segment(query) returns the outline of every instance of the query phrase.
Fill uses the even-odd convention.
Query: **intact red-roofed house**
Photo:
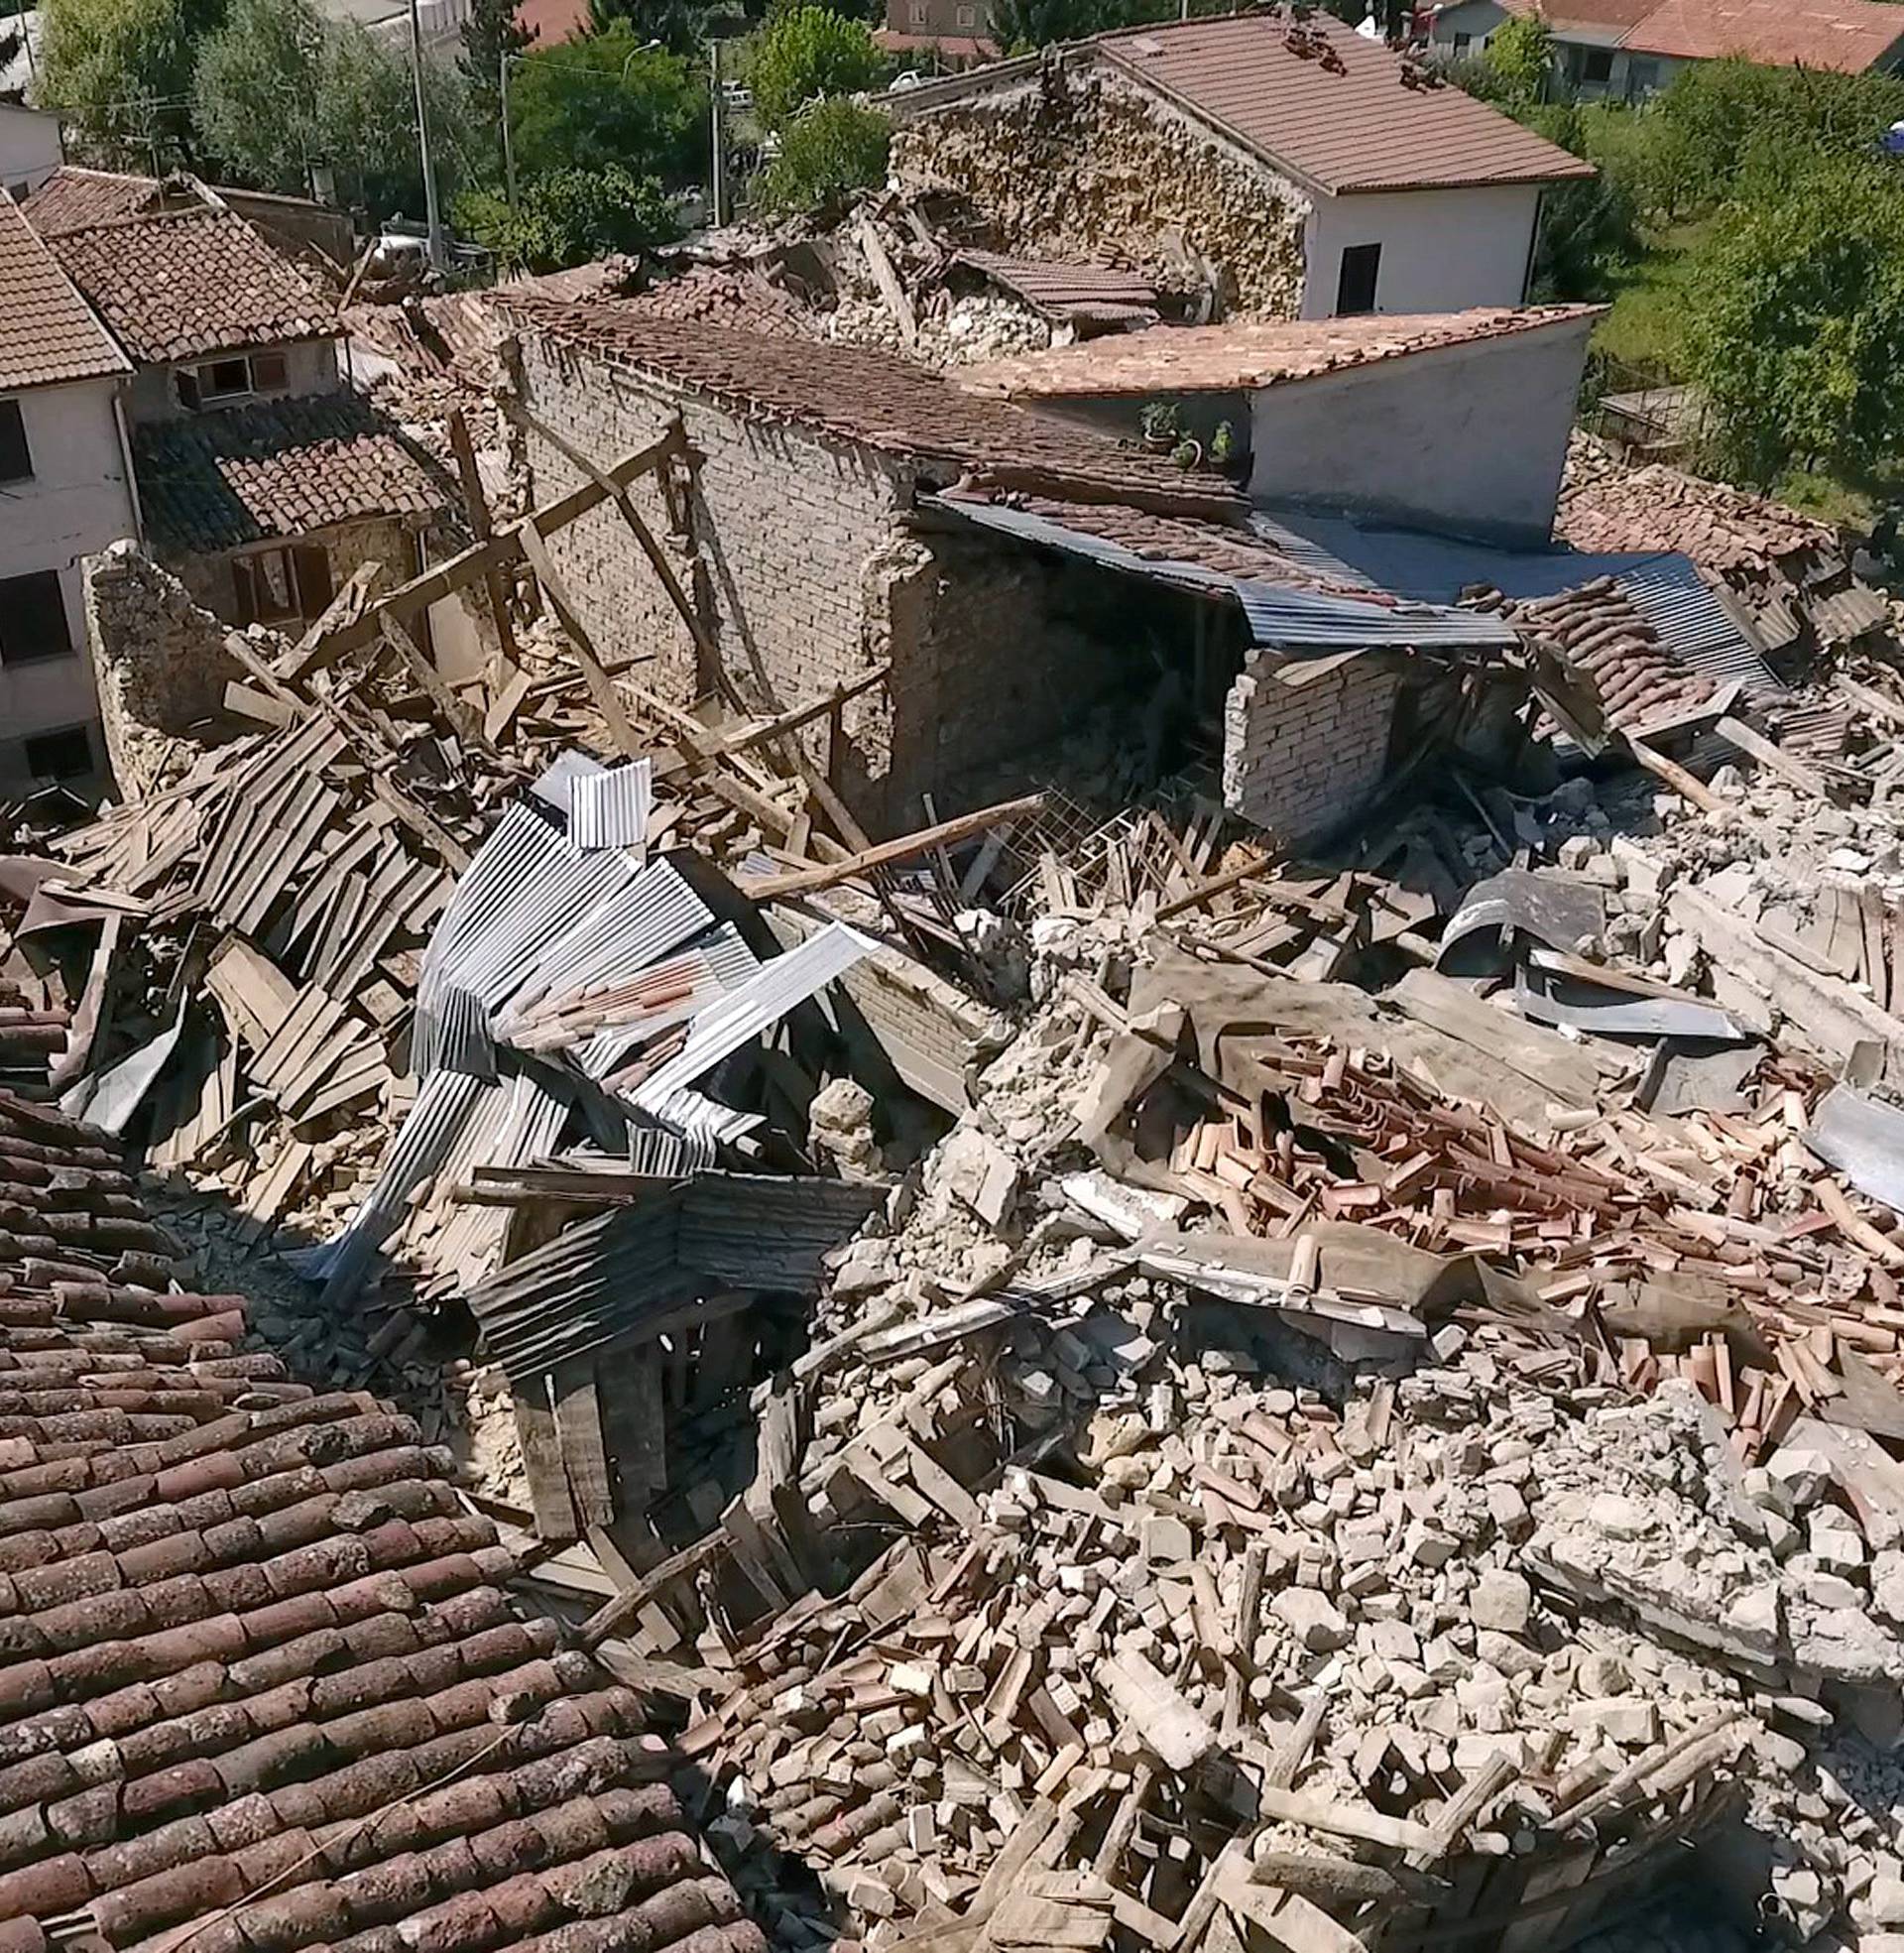
[[[1592,173],[1590,166],[1387,48],[1319,13],[1305,21],[1279,10],[1149,25],[890,91],[881,102],[897,123],[892,170],[902,188],[962,195],[985,220],[998,250],[1023,258],[1131,263],[1172,290],[1212,268],[1226,310],[1313,319],[1357,312],[1426,312],[1522,302],[1544,188]]]
[[[346,388],[338,357],[342,326],[336,296],[325,282],[211,192],[84,173],[60,172],[28,206],[48,227],[47,246],[126,354],[132,369],[124,403],[147,542],[201,604],[229,623],[265,622],[295,630],[320,613],[338,586],[363,562],[376,561],[385,581],[401,580],[420,568],[425,535],[454,499],[439,472],[397,427]]]
[[[1538,16],[1553,35],[1558,72],[1572,91],[1586,98],[1644,99],[1696,61],[1734,57],[1769,66],[1802,66],[1843,72],[1895,71],[1904,61],[1904,20],[1886,0],[1459,0],[1437,12],[1431,36],[1436,46],[1458,55],[1478,51],[1502,21],[1513,16]]]
[[[81,560],[136,530],[130,462],[117,399],[130,365],[16,205],[0,193],[0,794],[37,780],[78,779],[96,774],[102,764],[95,699],[84,645]]]

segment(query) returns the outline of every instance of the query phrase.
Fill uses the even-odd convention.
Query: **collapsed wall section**
[[[545,335],[523,334],[519,374],[529,414],[604,469],[659,439],[678,418],[694,457],[691,488],[672,498],[654,472],[629,489],[630,500],[667,555],[717,651],[718,669],[705,670],[692,635],[617,508],[603,504],[548,538],[549,550],[600,653],[611,665],[633,657],[649,660],[632,673],[636,681],[683,707],[725,679],[748,703],[770,710],[804,703],[860,676],[882,657],[903,658],[905,644],[883,648],[868,625],[865,583],[866,564],[886,546],[908,487],[902,467],[870,450],[820,438],[764,416],[751,417],[556,344]],[[885,694],[877,689],[845,704],[841,784],[852,798],[883,797],[892,763],[892,733]],[[528,447],[538,502],[583,485],[588,477],[555,443],[530,428]]]
[[[992,225],[999,248],[1017,255],[1135,263],[1168,288],[1182,289],[1195,257],[1224,270],[1232,307],[1291,319],[1301,314],[1307,202],[1294,184],[1117,76],[1052,74],[944,108],[926,110],[897,129],[892,148],[891,174],[900,189],[951,191],[969,199]]]
[[[111,771],[123,797],[147,795],[181,776],[203,747],[222,743],[242,729],[226,714],[225,684],[246,674],[224,644],[229,627],[196,602],[178,577],[141,552],[132,542],[119,542],[85,562],[83,585],[88,647]]]
[[[1387,769],[1395,709],[1404,678],[1397,664],[1373,654],[1357,654],[1314,673],[1272,653],[1252,650],[1226,699],[1223,777],[1225,805],[1290,844],[1311,840],[1358,812],[1381,783]]]

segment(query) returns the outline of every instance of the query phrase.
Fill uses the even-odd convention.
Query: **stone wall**
[[[221,744],[245,729],[227,714],[222,701],[226,682],[245,673],[223,645],[228,626],[195,602],[179,578],[124,541],[85,560],[84,603],[88,647],[111,769],[122,798],[148,793],[181,776],[204,748]],[[283,643],[268,633],[258,633],[270,657]]]
[[[890,169],[902,188],[948,190],[968,198],[996,229],[999,248],[1014,253],[1069,258],[1131,258],[1170,288],[1184,285],[1185,245],[1222,272],[1232,307],[1285,318],[1299,315],[1302,303],[1307,201],[1295,185],[1114,75],[1061,74],[941,108],[922,110],[895,131]]]
[[[1398,664],[1373,653],[1354,658],[1301,685],[1286,685],[1275,675],[1281,661],[1270,654],[1251,652],[1226,699],[1223,777],[1225,805],[1291,845],[1316,838],[1359,811],[1384,778],[1403,673]]]
[[[527,409],[570,445],[607,467],[659,437],[678,414],[699,456],[697,493],[671,508],[654,474],[642,477],[630,498],[661,545],[711,632],[725,678],[753,705],[782,707],[812,699],[889,657],[898,666],[910,655],[914,626],[906,609],[895,640],[890,583],[903,585],[920,570],[910,557],[888,555],[911,485],[899,465],[868,450],[743,415],[525,334],[520,375]],[[681,705],[715,688],[716,671],[704,671],[691,635],[617,510],[603,505],[550,537],[550,552],[599,651],[610,663],[641,658],[637,681]],[[847,703],[839,777],[848,796],[871,809],[883,805],[892,769],[892,709],[882,689]],[[582,485],[583,472],[532,429],[528,446],[538,503]],[[675,529],[679,509],[685,509],[691,533]]]
[[[272,547],[321,547],[326,550],[332,591],[339,589],[364,562],[378,562],[381,570],[371,586],[372,594],[382,594],[412,576],[417,549],[413,532],[401,519],[392,518],[350,524],[293,539],[292,544]],[[219,553],[184,555],[169,563],[194,601],[228,623],[235,619],[237,605],[231,565],[242,556],[258,551],[236,550]],[[445,538],[432,556],[433,561],[463,546],[459,539]]]

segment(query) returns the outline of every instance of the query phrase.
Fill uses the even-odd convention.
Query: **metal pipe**
[[[419,159],[423,179],[428,255],[431,266],[440,272],[446,268],[447,259],[427,123],[419,0],[410,0],[410,22]]]

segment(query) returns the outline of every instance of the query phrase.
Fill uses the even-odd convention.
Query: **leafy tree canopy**
[[[499,163],[501,154],[502,62],[521,57],[532,46],[532,36],[518,20],[518,0],[471,0],[471,11],[460,32],[461,48],[458,66],[469,100],[471,119],[494,145]]]
[[[752,42],[748,70],[757,114],[768,129],[783,130],[808,104],[825,97],[854,94],[880,84],[888,67],[866,25],[815,3],[787,6],[770,18]]]
[[[1541,20],[1533,16],[1514,16],[1503,21],[1488,37],[1481,60],[1501,80],[1504,101],[1530,106],[1545,99],[1553,69],[1552,35]]]
[[[45,69],[41,98],[63,113],[80,152],[99,163],[160,173],[192,160],[187,99],[197,41],[222,18],[223,0],[45,0],[43,15]]]
[[[655,178],[637,178],[617,166],[602,170],[559,169],[537,177],[525,187],[516,211],[491,193],[464,197],[457,207],[458,223],[495,253],[506,269],[537,273],[567,268],[614,252],[637,253],[680,234],[671,200]]]
[[[844,96],[813,102],[781,131],[779,152],[760,179],[759,198],[768,209],[785,211],[836,208],[858,190],[880,186],[886,180],[892,126],[884,115]]]
[[[682,184],[704,176],[703,136],[706,101],[705,82],[685,59],[662,49],[650,49],[629,26],[618,24],[608,32],[531,54],[511,71],[510,115],[518,166],[526,182],[557,171],[622,169],[633,176],[655,176],[666,183]]]
[[[1904,194],[1891,168],[1872,160],[1827,156],[1775,194],[1743,198],[1725,210],[1693,264],[1686,337],[1690,369],[1716,417],[1721,463],[1758,482],[1769,482],[1794,464],[1866,466],[1879,458],[1904,424]]]

